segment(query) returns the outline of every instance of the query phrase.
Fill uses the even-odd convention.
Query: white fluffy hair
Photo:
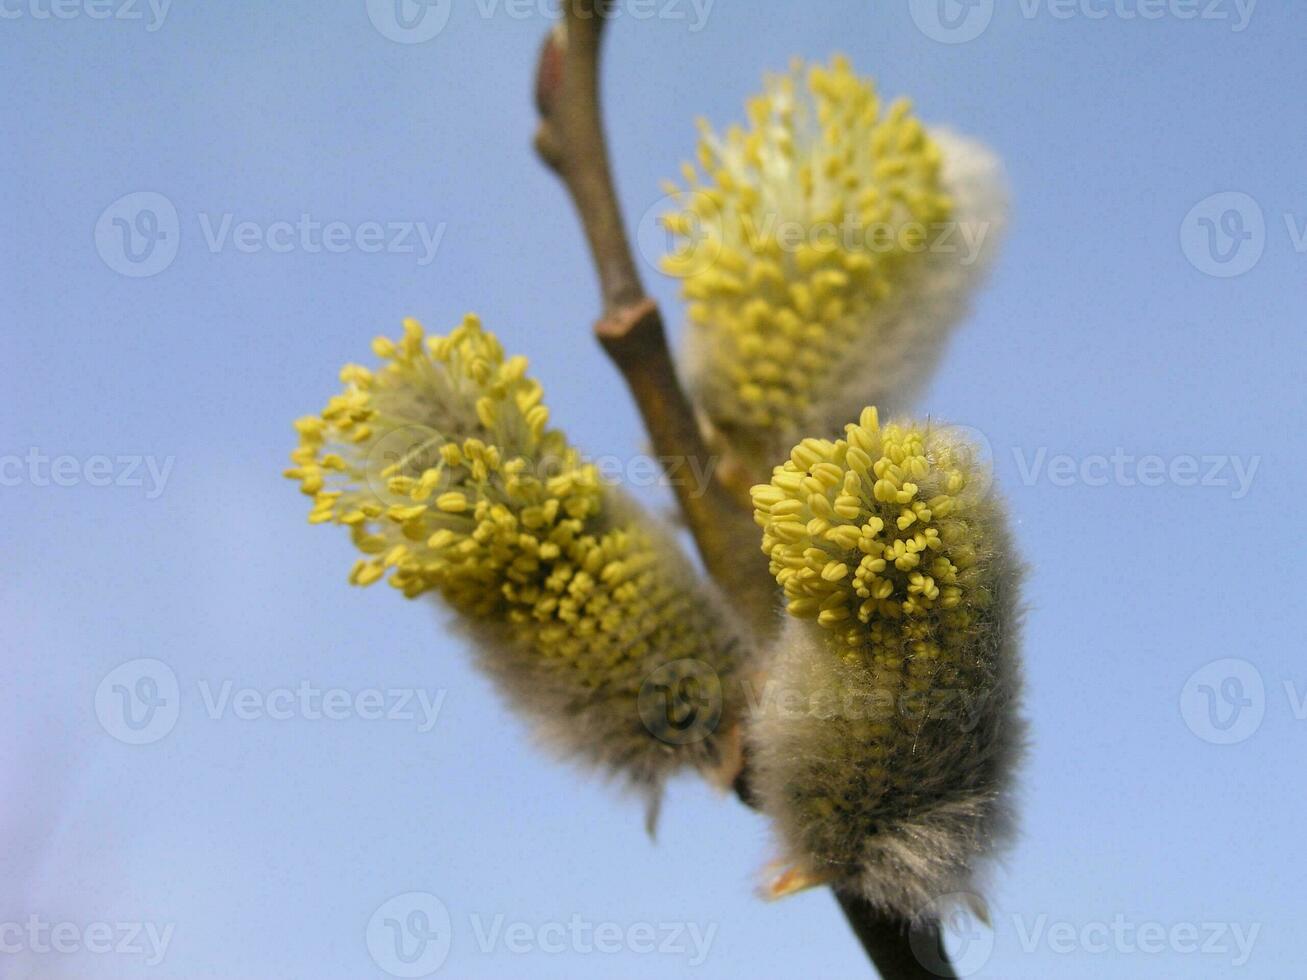
[[[909,409],[939,363],[954,329],[969,312],[973,295],[983,281],[998,251],[1007,221],[1008,195],[1001,161],[987,146],[945,128],[932,128],[929,134],[941,149],[943,188],[955,204],[945,241],[939,233],[928,229],[928,245],[940,237],[939,248],[928,247],[914,263],[904,264],[904,275],[884,302],[874,308],[861,329],[867,343],[851,350],[838,378],[832,379],[827,398],[815,405],[808,424],[789,437],[836,433],[866,405],[876,405],[885,416]]]
[[[1021,686],[1018,657],[1020,565],[1012,559],[1000,512],[995,504],[993,551],[984,557],[993,603],[970,635],[970,654],[985,680],[975,691],[931,691],[924,707],[925,720],[907,751],[880,738],[871,732],[868,717],[883,718],[886,691],[867,665],[844,663],[827,644],[828,633],[812,621],[789,619],[768,660],[769,684],[761,698],[751,697],[746,721],[752,787],[780,837],[783,861],[801,872],[860,895],[881,908],[909,919],[930,912],[932,902],[954,893],[977,893],[985,860],[998,854],[1015,832],[1010,798],[1014,771],[1024,748],[1025,726],[1018,710]],[[893,767],[894,783],[880,793],[869,792],[861,773],[882,764]],[[841,800],[832,813],[812,805],[813,800]],[[918,710],[891,693],[892,711]]]
[[[850,347],[837,375],[823,387],[824,396],[813,404],[806,418],[794,428],[773,433],[770,458],[749,460],[752,482],[766,482],[772,464],[785,457],[789,447],[801,438],[814,435],[834,437],[865,405],[875,405],[886,415],[909,409],[937,366],[956,327],[970,311],[972,298],[996,258],[1007,223],[1009,196],[1001,161],[986,145],[945,128],[931,128],[930,137],[941,147],[943,188],[955,205],[945,233],[927,228],[927,249],[906,264],[890,295],[861,317],[857,329],[864,342]],[[713,330],[689,329],[683,351],[685,374],[699,401],[715,380],[708,373],[719,368],[711,347],[717,341]],[[710,438],[717,439],[711,418],[700,419]]]
[[[595,771],[642,799],[646,808],[646,828],[653,835],[666,780],[679,771],[698,770],[711,778],[734,757],[740,698],[740,673],[750,647],[743,627],[712,584],[699,577],[662,522],[647,513],[622,492],[611,488],[606,497],[605,516],[611,523],[636,522],[652,537],[659,552],[659,569],[681,592],[694,593],[715,629],[700,636],[700,646],[686,659],[676,660],[654,643],[635,669],[615,669],[605,683],[592,687],[579,685],[572,672],[540,657],[529,641],[507,623],[452,616],[453,626],[470,639],[478,667],[490,677],[510,708],[527,721],[538,743],[549,753]],[[705,695],[711,701],[687,740],[669,738],[654,728],[642,711],[641,698],[655,670],[687,662],[694,680],[716,687]],[[614,651],[615,661],[625,660]]]

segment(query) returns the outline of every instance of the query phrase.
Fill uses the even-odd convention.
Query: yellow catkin
[[[974,869],[1007,841],[1010,830],[1008,788],[1022,742],[1017,655],[1019,568],[1008,543],[1001,502],[990,492],[987,463],[959,430],[926,422],[881,423],[875,409],[866,408],[839,440],[804,439],[751,495],[771,570],[784,592],[790,618],[768,661],[772,680],[790,699],[789,710],[759,712],[750,728],[752,784],[763,809],[777,824],[786,869],[769,888],[775,896],[824,881],[908,920],[944,894],[976,891]]]
[[[881,427],[875,408],[867,408],[840,440],[805,439],[775,471],[771,483],[752,489],[756,520],[763,530],[763,550],[783,591],[790,616],[815,622],[824,633],[826,654],[862,671],[870,688],[895,706],[863,734],[880,743],[886,756],[908,749],[929,712],[901,709],[914,700],[925,706],[942,692],[973,692],[985,689],[992,667],[982,638],[988,631],[994,588],[987,558],[997,543],[994,506],[982,491],[983,474],[969,446],[956,440],[935,436],[928,425],[892,424]],[[889,767],[873,767],[862,774],[874,795],[891,786],[895,774]]]
[[[953,206],[941,182],[941,151],[904,100],[883,105],[871,82],[856,75],[843,57],[836,57],[829,66],[794,64],[789,74],[767,78],[765,92],[749,103],[749,125],[718,134],[702,122],[697,165],[684,165],[685,188],[671,186],[679,208],[664,219],[678,246],[663,261],[664,271],[681,278],[690,316],[698,395],[711,424],[743,455],[766,457],[778,440],[801,430],[855,345],[867,342],[861,327],[868,313],[889,295],[905,264],[919,260],[922,230],[950,218]]]
[[[469,315],[448,337],[428,337],[416,322],[407,320],[401,339],[378,338],[372,348],[383,364],[375,371],[352,364],[340,372],[345,388],[317,415],[296,421],[300,442],[287,473],[313,501],[309,521],[344,525],[361,553],[349,581],[364,587],[384,579],[410,599],[434,591],[460,613],[478,639],[484,663],[556,743],[653,790],[666,772],[687,759],[698,765],[715,765],[718,753],[709,729],[687,738],[684,731],[660,731],[661,715],[644,709],[650,674],[662,668],[667,677],[707,674],[725,691],[739,642],[718,607],[659,528],[601,476],[549,421],[540,386],[526,375],[526,359],[506,357],[498,340]],[[716,724],[724,706],[718,704],[709,720]]]

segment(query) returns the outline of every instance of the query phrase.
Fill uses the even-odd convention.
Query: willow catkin
[[[910,917],[944,894],[969,889],[979,860],[995,851],[1008,834],[1007,793],[1023,727],[1016,713],[1019,566],[1012,555],[1001,509],[976,450],[949,427],[909,421],[881,426],[876,410],[867,408],[840,440],[805,439],[752,495],[772,572],[784,593],[790,619],[769,662],[769,687],[750,721],[753,776],[763,807],[776,821],[790,870],[775,890],[786,891],[788,882],[830,882]]]
[[[320,413],[297,421],[300,442],[288,473],[313,500],[309,522],[342,524],[361,553],[349,576],[360,587],[384,580],[410,598],[434,592],[449,605],[476,641],[482,664],[550,742],[569,754],[586,759],[655,796],[666,775],[683,765],[711,768],[721,761],[720,735],[733,727],[732,687],[740,641],[733,623],[660,527],[599,474],[549,421],[540,385],[527,376],[524,357],[506,357],[497,339],[470,316],[447,337],[427,337],[417,322],[407,320],[401,340],[376,339],[380,370],[349,364],[340,374],[345,387]]]
[[[935,366],[995,252],[1006,217],[1006,195],[999,162],[985,147],[944,130],[929,130],[914,116],[906,99],[884,104],[870,81],[855,75],[846,59],[836,57],[829,67],[796,63],[788,74],[768,77],[764,93],[748,104],[749,125],[718,134],[702,121],[697,163],[684,166],[684,186],[668,185],[677,208],[663,219],[677,244],[662,266],[681,280],[690,323],[686,349],[687,372],[706,426],[756,480],[765,479],[772,462],[803,435],[832,435],[866,403],[897,411],[907,406]]]

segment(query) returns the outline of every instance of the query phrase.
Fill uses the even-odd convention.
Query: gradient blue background
[[[431,609],[344,583],[352,552],[345,535],[305,524],[306,501],[279,475],[294,440],[289,421],[324,402],[339,366],[411,314],[442,330],[471,308],[534,365],[560,423],[592,452],[638,453],[643,435],[620,382],[587,334],[597,296],[570,205],[530,153],[532,64],[545,22],[459,3],[437,39],[406,47],[380,35],[359,2],[176,2],[155,33],[139,21],[38,19],[0,19],[0,365],[0,454],[176,456],[158,499],[135,487],[0,486],[4,679],[0,693],[0,921],[151,921],[176,925],[165,962],[149,971],[136,956],[0,956],[0,974],[24,977],[379,977],[363,938],[371,912],[393,895],[419,889],[439,896],[454,917],[453,949],[439,976],[856,976],[866,966],[827,892],[765,905],[751,891],[771,846],[762,820],[691,781],[673,786],[656,846],[644,837],[638,806],[538,753]],[[692,149],[694,115],[732,122],[765,69],[843,49],[889,93],[911,93],[922,115],[983,138],[1004,157],[1014,195],[1013,225],[996,272],[921,403],[924,410],[974,425],[990,438],[1030,573],[1026,650],[1033,747],[1022,776],[1022,839],[993,883],[994,949],[982,977],[1293,976],[1302,970],[1302,763],[1307,733],[1283,684],[1307,691],[1301,630],[1303,306],[1307,268],[1281,216],[1307,220],[1306,13],[1296,4],[1259,4],[1243,33],[1222,22],[1028,17],[1004,3],[981,38],[951,47],[923,35],[900,3],[763,4],[718,0],[698,33],[684,20],[619,21],[610,32],[606,102],[621,198],[633,221],[659,199],[658,185]],[[439,723],[426,735],[407,722],[210,720],[196,685],[445,688]],[[410,255],[209,252],[197,215],[279,220],[445,222],[446,235],[431,266]],[[519,921],[693,922],[716,931],[706,963],[692,971],[685,956],[479,952],[470,914]],[[1025,951],[1016,923],[1109,923],[1119,914],[1131,922],[1258,924],[1254,955],[1241,971],[1224,955]],[[1230,487],[1023,484],[1014,452],[1086,455],[1260,456],[1253,486],[1240,500]],[[164,660],[182,682],[180,722],[156,744],[127,746],[104,733],[92,707],[97,684],[114,666],[142,656]],[[182,216],[179,257],[156,278],[127,279],[100,261],[92,228],[110,202],[142,189],[167,195]],[[1179,228],[1197,201],[1229,189],[1252,195],[1268,217],[1264,258],[1239,279],[1208,278],[1185,260]],[[1180,692],[1195,669],[1223,656],[1248,659],[1265,680],[1264,723],[1239,745],[1209,745],[1180,716]],[[676,285],[648,269],[651,287],[676,321]]]

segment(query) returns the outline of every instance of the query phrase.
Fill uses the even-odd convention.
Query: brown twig
[[[742,542],[756,542],[757,532],[735,493],[713,477],[712,457],[675,369],[659,309],[645,292],[630,249],[612,181],[599,104],[600,45],[609,0],[568,0],[564,19],[544,42],[537,73],[536,100],[542,119],[534,142],[541,157],[563,180],[577,209],[599,278],[604,312],[595,326],[595,334],[627,383],[658,456],[695,463],[694,472],[709,475],[703,486],[687,480],[674,480],[678,503],[709,574],[761,634],[772,630],[776,603],[774,582]],[[885,980],[952,975],[943,954],[931,973],[914,954],[914,949],[938,948],[938,930],[931,924],[913,925],[884,914],[858,897],[836,892],[839,903],[864,949]],[[745,771],[733,783],[740,800],[754,806]]]
[[[543,160],[561,176],[573,200],[590,247],[602,292],[603,314],[594,327],[596,335],[625,380],[640,411],[656,454],[663,460],[684,463],[671,478],[680,507],[708,573],[733,600],[754,628],[762,633],[774,627],[774,583],[756,546],[757,534],[751,518],[715,476],[715,459],[703,439],[692,407],[676,374],[659,309],[645,292],[630,249],[613,186],[598,99],[598,69],[605,6],[593,0],[569,0],[566,19],[546,40],[538,69],[536,98],[543,117],[534,143]]]

